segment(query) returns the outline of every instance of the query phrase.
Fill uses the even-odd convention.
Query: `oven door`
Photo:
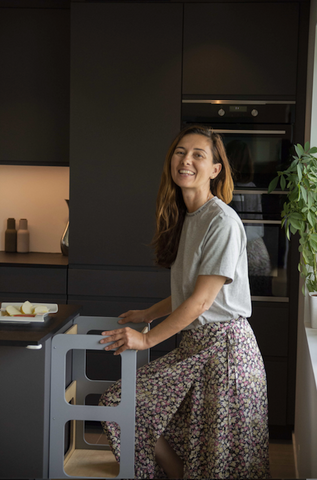
[[[227,126],[214,124],[211,128],[222,137],[231,166],[236,187],[245,188],[254,188],[267,189],[271,180],[276,176],[278,170],[284,170],[290,164],[292,143],[292,125],[251,125]]]
[[[247,250],[249,279],[252,299],[260,301],[271,301],[288,302],[289,294],[288,270],[289,242],[286,235],[285,229],[281,227],[281,216],[280,218],[281,205],[285,199],[285,195],[281,194],[269,194],[265,191],[259,191],[255,194],[249,190],[240,190],[234,190],[233,200],[230,205],[234,208],[240,217],[244,226],[247,238]]]

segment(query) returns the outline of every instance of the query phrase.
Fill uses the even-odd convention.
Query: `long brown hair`
[[[181,232],[186,212],[186,208],[180,187],[175,184],[171,175],[171,160],[177,146],[183,137],[190,134],[197,134],[209,137],[213,161],[214,164],[220,163],[222,167],[220,172],[215,179],[210,180],[210,192],[228,204],[232,201],[233,182],[229,163],[223,143],[220,136],[208,128],[201,126],[194,125],[184,129],[180,132],[172,143],[167,153],[165,161],[156,203],[156,231],[152,243],[155,249],[156,264],[167,268],[171,266],[176,258]]]

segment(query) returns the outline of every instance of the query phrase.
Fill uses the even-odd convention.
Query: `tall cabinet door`
[[[70,265],[152,266],[153,254],[149,246],[154,232],[155,220],[155,202],[166,152],[174,136],[180,128],[182,31],[182,4],[77,3],[72,5],[71,16],[71,123],[70,156],[71,175],[70,186]]]
[[[223,95],[266,96],[295,96],[296,90],[299,22],[300,16],[300,2],[214,2],[210,3],[185,3],[184,22],[184,68],[183,91],[184,95],[210,95],[219,96]]]
[[[0,9],[0,107],[0,164],[11,165],[22,165],[67,166],[69,162],[69,41],[70,17],[66,2],[55,2],[56,8],[49,8],[54,2],[24,2],[1,2]],[[7,3],[7,8],[2,8],[3,3]]]

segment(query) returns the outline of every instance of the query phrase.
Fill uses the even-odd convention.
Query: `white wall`
[[[311,106],[312,104],[311,119],[310,142],[312,146],[317,146],[317,50],[316,46],[317,40],[317,12],[316,1],[315,4],[315,10],[314,14],[315,24],[315,39],[314,46],[315,44],[314,58],[312,64],[313,73],[312,88],[312,97]],[[312,24],[312,29],[314,26]]]
[[[302,279],[300,283],[298,332],[297,359],[296,396],[294,443],[295,460],[298,478],[304,478],[308,479],[317,478],[317,390],[306,335],[305,326],[309,326],[309,317],[308,300],[307,295],[304,297],[301,292],[302,284]],[[310,141],[311,146],[317,146],[317,32],[317,0],[311,0],[308,61],[307,98],[306,109],[305,139]]]
[[[311,0],[309,36],[308,62],[307,73],[307,85],[306,108],[305,133],[305,139],[310,141],[311,146],[317,146],[317,50],[316,46],[317,40],[317,0]]]
[[[60,253],[60,240],[68,219],[68,209],[65,199],[69,199],[69,167],[6,166],[0,165],[0,251],[5,250],[5,231],[7,227],[7,218],[12,217],[16,219],[16,229],[21,218],[27,218],[30,235],[30,252],[41,252]]]

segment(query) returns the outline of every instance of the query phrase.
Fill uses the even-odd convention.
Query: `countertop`
[[[8,253],[0,250],[0,265],[9,266],[45,266],[64,267],[68,265],[68,257],[64,256],[60,253],[38,253],[34,252],[24,253]]]
[[[66,324],[80,313],[81,307],[77,305],[58,305],[58,312],[53,314],[49,314],[45,319],[43,323],[39,323],[17,324],[0,323],[0,346],[20,346],[24,347],[30,345],[39,345],[52,336]]]

